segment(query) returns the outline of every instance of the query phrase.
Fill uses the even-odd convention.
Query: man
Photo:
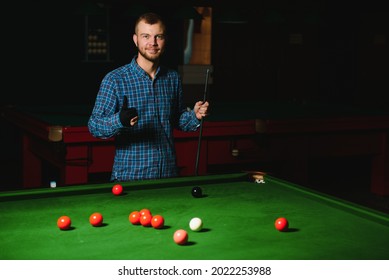
[[[183,131],[194,131],[198,129],[202,118],[207,116],[209,102],[197,101],[192,110],[187,110],[183,103],[181,78],[177,72],[160,65],[160,58],[164,52],[167,38],[166,26],[161,17],[154,13],[147,13],[140,16],[135,24],[135,32],[132,39],[139,50],[130,63],[113,70],[103,78],[88,125],[89,130],[94,137],[105,139],[115,137],[116,152],[111,177],[111,181],[121,181],[164,178],[178,176],[173,134],[174,127]]]

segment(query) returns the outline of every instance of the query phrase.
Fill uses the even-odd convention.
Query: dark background
[[[331,0],[275,1],[266,0],[256,1],[255,8],[250,1],[242,0],[233,5],[220,1],[132,1],[128,0],[92,1],[110,9],[110,39],[111,45],[110,62],[84,62],[84,1],[39,1],[15,1],[2,7],[3,14],[2,21],[3,85],[2,104],[20,104],[93,103],[102,76],[113,68],[129,62],[135,51],[132,40],[133,24],[138,11],[155,10],[167,17],[170,32],[168,51],[164,59],[165,64],[174,68],[181,64],[184,44],[183,23],[180,13],[182,7],[199,6],[211,6],[213,11],[212,50],[212,63],[214,67],[212,93],[214,101],[246,99],[337,103],[359,106],[371,106],[387,109],[389,102],[387,81],[389,56],[389,11],[386,5],[374,0],[362,4]],[[303,35],[303,45],[289,44],[289,33],[299,33]],[[375,35],[385,35],[386,42],[374,43]]]
[[[0,105],[24,105],[93,104],[101,80],[107,72],[130,61],[135,52],[132,40],[133,24],[140,11],[153,10],[164,15],[168,21],[169,33],[169,44],[163,63],[175,69],[183,63],[184,33],[184,17],[182,11],[193,6],[212,6],[213,19],[212,26],[212,47],[213,83],[210,87],[211,101],[215,103],[227,101],[290,101],[298,103],[315,103],[336,104],[387,111],[389,107],[389,9],[385,1],[367,1],[360,3],[346,1],[324,0],[277,1],[267,0],[253,1],[241,0],[232,5],[222,1],[126,1],[122,0],[104,1],[88,1],[100,7],[109,8],[110,22],[110,61],[86,62],[84,48],[84,25],[86,1],[14,1],[2,5],[2,91]],[[19,165],[16,133],[7,123],[1,121],[1,161],[2,167],[0,183],[10,185],[18,183],[14,170]],[[203,96],[203,86],[185,86],[187,103],[192,103]],[[292,33],[303,34],[303,45],[291,45],[288,36]]]

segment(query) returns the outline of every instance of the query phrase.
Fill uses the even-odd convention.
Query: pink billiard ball
[[[118,195],[117,196],[122,194],[123,193],[123,189],[122,185],[118,184],[117,184],[113,186],[112,188],[112,192],[114,195]]]
[[[287,231],[289,224],[287,219],[283,217],[282,217],[275,219],[275,228],[279,231]]]
[[[95,227],[101,226],[103,222],[103,217],[101,213],[96,212],[96,213],[91,214],[89,220],[91,225]]]
[[[179,230],[176,230],[173,236],[173,239],[175,243],[179,245],[183,245],[187,243],[188,239],[188,235],[187,231],[186,231],[182,229],[177,229]]]

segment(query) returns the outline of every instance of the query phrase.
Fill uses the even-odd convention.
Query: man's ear
[[[137,44],[138,38],[136,34],[133,34],[133,39],[134,43],[136,46],[137,48],[138,46],[138,42]]]

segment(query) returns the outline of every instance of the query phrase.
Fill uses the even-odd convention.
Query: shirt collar
[[[135,72],[138,76],[143,77],[150,79],[150,76],[140,67],[136,61],[138,55],[135,55],[132,60],[130,64],[131,70]],[[161,68],[162,67],[158,66],[155,76],[155,78],[157,78],[160,72]]]

